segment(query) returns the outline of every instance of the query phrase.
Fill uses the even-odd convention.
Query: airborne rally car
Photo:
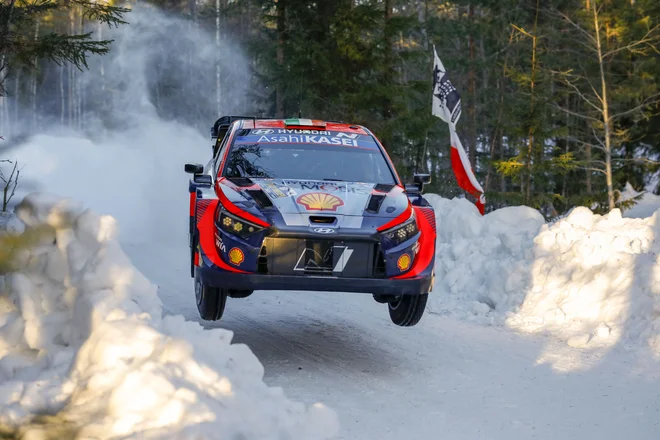
[[[366,127],[349,124],[301,119],[258,119],[250,117],[228,116],[218,119],[211,130],[213,157],[206,167],[200,164],[185,164],[185,171],[194,175],[189,183],[191,268],[198,309],[203,320],[217,320],[222,317],[227,298],[245,298],[255,290],[286,290],[360,292],[372,294],[376,301],[387,304],[392,322],[400,326],[413,326],[420,321],[433,285],[436,235],[434,211],[421,195],[424,185],[430,181],[430,175],[416,174],[412,185],[403,185],[381,144]]]

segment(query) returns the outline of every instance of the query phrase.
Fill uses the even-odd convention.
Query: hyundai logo
[[[329,228],[324,228],[318,227],[320,228],[314,228],[313,231],[317,233],[324,234],[331,234],[336,232],[335,229]]]
[[[252,134],[259,135],[273,134],[275,130],[271,129],[258,129],[256,130],[252,130]]]

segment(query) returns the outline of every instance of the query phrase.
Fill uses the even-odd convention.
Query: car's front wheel
[[[425,309],[428,298],[428,294],[420,294],[418,295],[406,295],[398,296],[388,303],[389,314],[393,323],[399,326],[408,327],[416,325],[421,319]]]
[[[203,320],[216,321],[221,319],[224,311],[228,294],[227,289],[224,289],[213,287],[203,284],[198,274],[195,274],[195,293],[197,306],[200,316]]]

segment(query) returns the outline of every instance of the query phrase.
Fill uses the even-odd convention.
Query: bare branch
[[[640,162],[647,163],[653,165],[660,165],[660,161],[656,161],[651,159],[645,158],[622,158],[620,159],[612,159],[613,162]]]
[[[577,168],[583,170],[589,171],[598,172],[602,174],[606,174],[606,171],[602,169],[591,167],[582,167],[578,166]]]
[[[573,116],[587,120],[588,120],[602,124],[602,120],[589,116],[577,113],[568,109],[566,109],[556,104],[551,105],[556,109],[557,109]]]
[[[647,46],[647,49],[650,49],[658,53],[658,49],[656,48],[654,44],[660,42],[660,35],[653,36],[652,34],[660,29],[660,25],[656,25],[656,26],[648,30],[648,32],[639,40],[618,48],[609,51],[603,54],[604,57],[608,57],[615,54],[619,52],[628,50],[634,53],[640,53],[640,50],[634,49],[640,46]]]
[[[581,27],[578,23],[574,22],[571,18],[559,11],[557,11],[558,15],[563,19],[570,24],[577,30],[590,40],[594,45],[596,44],[596,40],[594,36],[586,30]]]
[[[648,97],[637,106],[633,108],[628,110],[611,116],[610,119],[613,120],[623,117],[641,110],[644,107],[655,104],[660,102],[660,92],[652,95]]]
[[[588,97],[584,95],[574,83],[569,79],[567,75],[563,75],[563,82],[570,87],[575,90],[575,92],[582,100],[588,104],[597,111],[602,114],[603,113],[603,109],[592,102]],[[598,94],[596,93],[597,98],[602,102],[602,100]],[[592,88],[593,90],[593,85]]]

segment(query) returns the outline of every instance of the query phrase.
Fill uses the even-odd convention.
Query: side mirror
[[[422,192],[424,188],[424,185],[431,183],[431,175],[429,174],[414,174],[414,182],[417,186],[418,187],[420,192]]]
[[[194,175],[193,180],[196,184],[198,184],[208,186],[212,186],[213,182],[212,178],[210,175],[206,174],[197,174],[199,175]]]
[[[421,195],[421,191],[419,187],[419,186],[412,184],[406,184],[405,186],[405,190],[406,194],[411,195]]]
[[[193,174],[202,174],[204,170],[204,169],[203,165],[195,163],[188,163],[187,165],[186,163],[184,169],[186,173]]]

